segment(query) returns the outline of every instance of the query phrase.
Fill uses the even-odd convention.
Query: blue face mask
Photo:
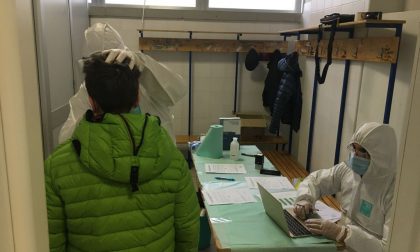
[[[141,111],[140,106],[137,106],[131,110],[130,113],[137,114],[141,114]]]
[[[348,161],[348,165],[353,171],[361,176],[365,174],[370,164],[370,160],[368,159],[356,156],[354,153],[351,153],[351,154]]]

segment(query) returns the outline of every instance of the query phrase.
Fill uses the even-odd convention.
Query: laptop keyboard
[[[309,235],[313,234],[309,231],[298,221],[286,210],[283,210],[285,214],[286,219],[288,224],[289,229],[292,234],[296,236]]]

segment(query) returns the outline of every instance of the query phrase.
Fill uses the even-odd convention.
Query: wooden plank
[[[240,144],[244,145],[263,144],[287,144],[287,140],[280,136],[261,136],[260,138],[253,140],[247,140],[239,139]]]
[[[290,180],[294,178],[300,177],[300,175],[299,170],[295,167],[293,163],[289,162],[287,158],[289,155],[283,152],[271,151],[263,151],[263,153],[282,174],[290,179]]]
[[[334,39],[332,59],[367,61],[371,62],[390,63],[396,63],[398,54],[399,38],[397,37],[386,37],[382,38],[367,38],[345,39]],[[297,52],[301,55],[313,57],[314,58],[317,44],[317,40],[304,40],[300,41],[297,41],[295,45]],[[328,40],[320,40],[319,54],[321,58],[326,58],[327,52]]]
[[[404,20],[360,20],[358,21],[342,23],[337,26],[338,28],[365,27],[369,24],[382,24],[386,25],[399,24],[403,24],[407,22]],[[281,35],[286,34],[301,33],[305,34],[307,32],[314,32],[318,31],[318,26],[313,26],[315,27],[308,27],[283,31],[280,32]],[[330,27],[331,26],[326,26],[326,28]]]
[[[190,39],[168,38],[139,38],[139,49],[146,51],[161,51],[184,52],[219,52],[223,53],[234,52],[248,52],[251,48],[255,48],[256,51],[260,53],[270,53],[277,49],[283,53],[287,53],[287,41],[276,41],[270,40],[264,41],[258,40],[233,40],[211,39]]]
[[[199,136],[197,135],[176,135],[176,144],[187,144],[189,142],[195,141],[199,140]]]
[[[151,29],[142,29],[144,30],[138,29],[138,32],[162,32],[181,33],[185,33],[189,34],[190,32],[194,34],[232,34],[236,35],[238,34],[242,35],[246,34],[253,35],[280,35],[280,32],[251,32],[243,31],[239,32],[219,31],[210,31],[190,30],[192,31],[186,30],[171,30]]]
[[[263,136],[259,139],[251,140],[239,140],[240,144],[244,145],[265,144],[287,144],[287,142],[283,137],[279,136]],[[198,135],[176,135],[176,144],[186,144],[189,142],[200,140]]]

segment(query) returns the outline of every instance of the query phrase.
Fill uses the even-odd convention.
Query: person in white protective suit
[[[161,121],[161,125],[165,128],[175,143],[175,136],[173,130],[173,116],[171,107],[177,103],[187,93],[187,86],[183,78],[178,74],[173,72],[164,65],[158,62],[149,56],[139,51],[134,53],[128,50],[118,32],[108,24],[97,23],[89,27],[85,32],[86,45],[89,54],[100,51],[112,49],[107,60],[111,62],[114,60],[121,61],[126,57],[131,59],[130,66],[139,66],[141,73],[139,81],[140,85],[139,94],[139,107],[135,112],[148,113],[159,117]],[[79,91],[69,100],[70,112],[67,120],[62,127],[59,134],[59,143],[62,143],[71,137],[76,126],[87,110],[91,109],[84,81],[80,87]]]
[[[387,250],[390,237],[391,214],[396,168],[396,137],[394,131],[390,126],[373,122],[362,125],[353,136],[349,144],[350,153],[348,161],[340,163],[329,169],[324,169],[313,172],[299,185],[298,196],[295,202],[294,212],[300,219],[306,219],[313,209],[314,204],[321,196],[335,194],[341,206],[342,218],[337,224],[328,220],[316,219],[309,219],[304,222],[312,233],[323,235],[333,240],[344,243],[347,251],[365,251],[374,252]]]

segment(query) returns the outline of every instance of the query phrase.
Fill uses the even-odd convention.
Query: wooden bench
[[[265,144],[287,144],[287,142],[283,137],[279,136],[262,136],[261,138],[255,139],[239,139],[240,144],[244,145]],[[187,144],[188,142],[200,140],[198,135],[176,135],[176,144]]]
[[[176,144],[187,144],[189,142],[195,141],[199,140],[199,136],[197,135],[176,135]]]

